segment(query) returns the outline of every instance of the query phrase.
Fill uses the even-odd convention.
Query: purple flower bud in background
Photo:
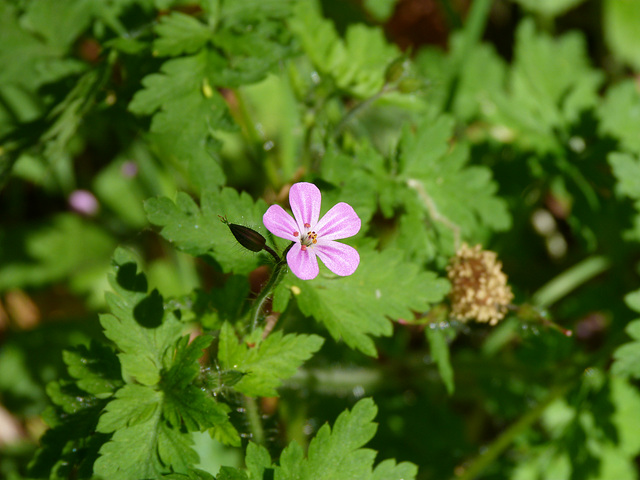
[[[138,168],[137,164],[132,161],[127,161],[122,164],[121,171],[122,175],[126,178],[132,178],[136,176],[138,172]]]
[[[84,190],[75,190],[69,195],[68,201],[70,208],[74,211],[83,215],[92,216],[98,212],[99,208],[99,204],[97,199],[90,191]]]

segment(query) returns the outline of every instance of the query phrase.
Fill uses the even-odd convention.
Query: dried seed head
[[[513,295],[510,287],[507,283],[507,277],[502,271],[502,263],[498,260],[495,252],[482,250],[480,245],[471,248],[464,243],[450,261],[447,269],[452,288],[449,295],[452,307],[452,316],[460,320],[467,320],[474,319],[479,322],[487,322],[493,326],[505,316],[508,304],[512,301]]]

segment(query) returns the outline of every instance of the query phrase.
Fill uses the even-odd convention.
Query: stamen
[[[301,246],[301,250],[304,251],[306,251],[307,250],[307,246],[303,244]]]
[[[293,235],[294,237],[298,237],[299,236],[299,232],[295,231],[294,230]]]
[[[310,228],[310,224],[309,223],[305,223],[304,226],[306,228]]]

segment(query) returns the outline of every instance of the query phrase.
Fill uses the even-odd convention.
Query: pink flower
[[[289,194],[289,199],[294,218],[278,205],[272,205],[263,216],[263,222],[267,229],[276,236],[295,242],[287,253],[287,262],[292,272],[301,279],[308,280],[315,278],[319,272],[317,257],[334,273],[341,276],[352,275],[357,268],[360,260],[358,252],[350,246],[333,241],[350,237],[358,233],[361,227],[361,221],[352,207],[346,203],[342,202],[335,205],[319,220],[321,201],[321,194],[318,188],[311,183],[302,182],[292,185]]]

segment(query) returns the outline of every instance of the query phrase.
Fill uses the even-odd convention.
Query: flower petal
[[[279,237],[294,241],[300,241],[300,230],[293,218],[283,208],[278,205],[272,205],[263,216],[263,222],[265,226],[270,232]],[[294,232],[299,232],[298,237],[294,236]]]
[[[300,243],[294,243],[287,254],[287,262],[292,272],[298,277],[303,280],[310,280],[316,277],[319,272],[319,268],[315,254],[311,248],[307,248],[306,250],[302,250]]]
[[[346,238],[353,236],[358,233],[361,227],[361,221],[353,208],[348,203],[340,202],[330,209],[322,218],[315,227],[315,231],[318,235],[318,237],[327,240],[334,240]]]
[[[321,199],[321,194],[319,189],[313,184],[305,182],[300,182],[295,184],[290,188],[289,195],[289,201],[296,221],[301,230],[304,230],[304,224],[308,224],[313,227],[318,221],[320,211]]]
[[[315,253],[329,269],[334,273],[341,276],[347,276],[353,274],[359,265],[360,259],[358,252],[352,247],[339,242],[329,241],[324,241],[314,246]]]

